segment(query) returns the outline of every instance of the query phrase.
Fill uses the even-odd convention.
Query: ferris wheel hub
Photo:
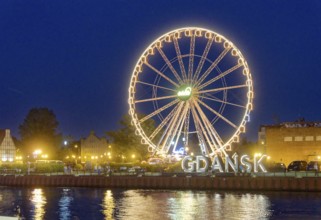
[[[193,89],[192,86],[188,85],[182,85],[182,87],[181,85],[177,91],[177,97],[182,101],[186,101],[190,99],[193,93]]]

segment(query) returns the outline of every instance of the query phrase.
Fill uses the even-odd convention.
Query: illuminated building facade
[[[1,162],[13,162],[15,158],[16,150],[16,148],[10,133],[10,130],[8,129],[4,129],[6,130],[0,130],[0,154]]]
[[[295,160],[304,160],[308,162],[314,160],[321,160],[321,122],[309,122],[301,121],[299,122],[291,122],[283,123],[275,125],[262,125],[259,132],[258,137],[258,143],[264,150],[266,154],[270,156],[272,161],[285,163],[287,165]]]
[[[81,144],[80,142],[81,148],[81,158],[82,162],[84,162],[92,160],[97,160],[101,158],[106,152],[108,148],[108,143],[106,139],[104,138],[100,138],[95,135],[94,131],[91,131],[88,137],[86,138],[81,139]]]

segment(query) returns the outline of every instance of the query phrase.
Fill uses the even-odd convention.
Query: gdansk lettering
[[[236,172],[234,173],[243,172],[249,173],[253,171],[254,172],[268,172],[263,164],[264,159],[268,156],[264,155],[259,157],[255,156],[251,162],[250,156],[246,155],[242,155],[241,157],[235,153],[232,157],[226,156],[223,163],[222,158],[216,155],[213,159],[212,163],[208,157],[201,155],[195,157],[189,156],[184,157],[181,164],[184,172],[194,172],[201,173],[209,171],[222,173],[225,172]]]

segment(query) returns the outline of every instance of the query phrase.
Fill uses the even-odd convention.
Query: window
[[[313,141],[314,140],[314,136],[306,136],[305,139],[305,141]]]
[[[292,137],[284,137],[284,141],[287,142],[292,141]]]
[[[316,136],[316,140],[319,141],[321,141],[321,136]]]
[[[303,141],[303,137],[301,136],[297,136],[293,139],[296,141]]]

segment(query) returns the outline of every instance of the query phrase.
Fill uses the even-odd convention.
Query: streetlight
[[[38,149],[34,151],[33,154],[34,158],[37,158],[39,154],[40,155],[42,152],[42,150]]]

